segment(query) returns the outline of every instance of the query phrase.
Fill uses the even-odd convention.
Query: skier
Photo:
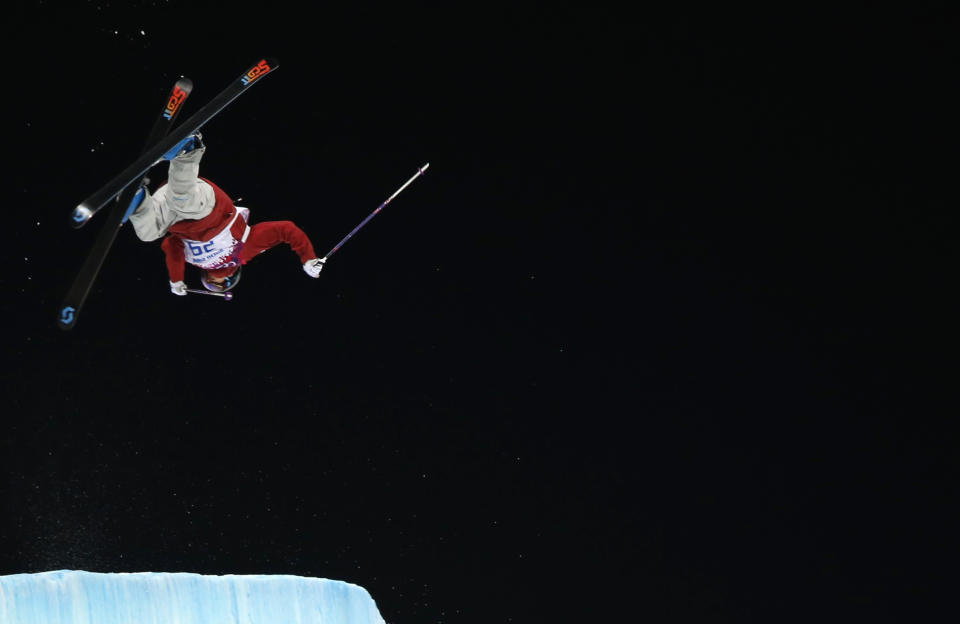
[[[325,260],[317,257],[311,242],[305,233],[291,221],[269,221],[249,226],[249,209],[236,206],[227,194],[211,181],[199,177],[199,163],[207,149],[198,133],[187,138],[164,156],[169,162],[168,181],[152,194],[146,189],[142,203],[129,217],[139,239],[150,242],[164,236],[163,245],[172,293],[181,296],[187,295],[187,287],[184,282],[185,262],[201,268],[201,281],[206,289],[216,292],[225,292],[234,287],[239,280],[242,266],[258,254],[286,242],[298,256],[305,272],[312,278],[318,278]]]

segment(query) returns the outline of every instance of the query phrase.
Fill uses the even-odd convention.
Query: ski
[[[159,162],[165,154],[182,141],[197,131],[235,99],[263,77],[279,67],[275,59],[266,58],[253,65],[237,79],[232,82],[207,104],[163,138],[146,150],[141,157],[96,192],[81,203],[72,211],[71,220],[74,227],[80,228],[110,200],[147,172],[151,167]]]
[[[143,188],[147,179],[143,177],[135,187],[128,187],[118,197],[104,227],[98,235],[90,252],[77,275],[59,310],[57,322],[61,329],[68,330],[75,326],[80,311],[121,227],[143,198]],[[179,78],[172,88],[162,110],[153,124],[144,148],[144,152],[164,138],[171,129],[185,101],[192,91],[193,85],[189,78]]]

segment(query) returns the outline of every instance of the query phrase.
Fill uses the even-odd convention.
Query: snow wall
[[[342,581],[286,575],[232,575],[218,576],[187,573],[97,573],[64,570],[40,573],[0,576],[0,624],[385,624],[372,598],[364,588]]]

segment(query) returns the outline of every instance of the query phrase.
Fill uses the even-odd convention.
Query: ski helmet
[[[206,289],[213,292],[225,292],[230,290],[239,282],[241,274],[241,267],[237,267],[237,270],[233,273],[225,278],[222,282],[218,283],[211,280],[208,271],[202,271],[201,276],[201,282]]]

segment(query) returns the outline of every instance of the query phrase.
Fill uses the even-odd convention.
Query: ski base
[[[118,196],[115,205],[69,290],[58,312],[57,323],[62,330],[69,330],[75,326],[81,309],[122,225],[143,198],[142,188],[147,179],[142,178],[135,189],[125,190]],[[189,78],[181,78],[174,84],[169,96],[149,133],[145,148],[148,149],[167,135],[174,123],[183,103],[192,91],[193,85]],[[74,221],[79,217],[89,219],[93,214],[86,205],[81,204],[74,211]]]

